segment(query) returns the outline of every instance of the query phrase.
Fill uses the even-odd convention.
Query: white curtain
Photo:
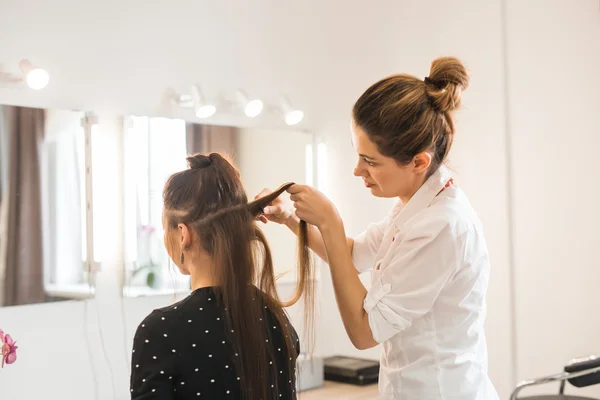
[[[6,265],[7,235],[8,226],[7,222],[8,212],[8,145],[7,127],[10,123],[6,120],[7,116],[4,111],[4,107],[0,105],[0,306],[3,306],[4,292],[4,281]]]
[[[83,204],[85,196],[84,175],[84,134],[81,126],[82,112],[47,110],[46,115],[46,135],[43,146],[43,163],[42,174],[44,205],[44,227],[46,271],[47,282],[60,285],[76,284],[84,281],[83,261],[85,257],[85,221]]]

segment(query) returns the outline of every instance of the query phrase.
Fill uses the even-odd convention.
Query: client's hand
[[[264,214],[259,216],[259,220],[264,223],[270,221],[282,224],[286,224],[290,218],[294,218],[294,207],[292,202],[287,197],[284,193],[263,209]],[[273,192],[272,190],[265,188],[260,193],[255,196],[254,200],[265,196]]]

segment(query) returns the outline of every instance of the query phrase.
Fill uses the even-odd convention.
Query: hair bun
[[[212,163],[212,159],[207,156],[203,154],[198,153],[187,157],[186,160],[190,169],[200,169],[205,168],[211,165]]]
[[[468,88],[469,82],[469,76],[467,70],[460,60],[454,57],[442,57],[434,60],[431,65],[431,70],[429,76],[424,80],[428,96],[431,98],[435,107],[442,112],[451,112],[459,108],[461,103],[462,92]]]

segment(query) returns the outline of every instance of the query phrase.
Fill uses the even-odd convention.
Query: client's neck
[[[213,272],[214,268],[214,264],[212,258],[205,255],[201,255],[195,260],[193,265],[189,268],[191,284],[191,289],[194,290],[205,287],[216,286]]]
[[[200,276],[194,276],[194,274],[191,274],[191,287],[192,291],[201,288],[215,286],[215,282],[209,277],[205,276],[198,275]]]

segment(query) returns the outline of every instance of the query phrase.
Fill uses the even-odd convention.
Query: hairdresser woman
[[[379,390],[382,399],[419,400],[496,400],[498,396],[489,378],[484,323],[486,308],[485,300],[490,269],[488,254],[481,224],[463,191],[454,184],[450,172],[444,165],[455,135],[453,112],[459,107],[462,93],[468,86],[468,74],[461,62],[453,57],[433,60],[429,76],[423,80],[410,75],[394,75],[372,85],[358,100],[352,109],[352,140],[359,157],[354,173],[375,197],[399,199],[385,219],[369,226],[365,232],[353,239],[346,237],[343,222],[333,204],[321,193],[309,186],[295,185],[288,189],[293,205],[281,197],[264,210],[263,223],[268,220],[283,223],[296,233],[299,218],[312,225],[310,235],[311,248],[329,264],[337,302],[347,334],[356,348],[367,349],[382,344]],[[359,280],[358,273],[368,271],[372,273],[372,287],[367,290]]]

